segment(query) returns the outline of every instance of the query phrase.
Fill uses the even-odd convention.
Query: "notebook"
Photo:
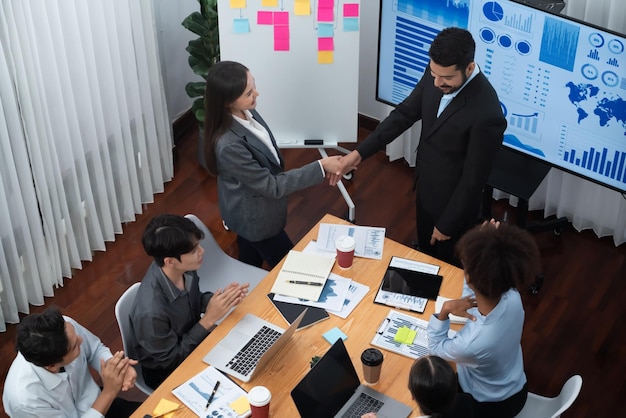
[[[335,262],[335,257],[311,253],[307,253],[291,250],[288,254],[276,278],[273,286],[271,292],[277,294],[285,295],[307,300],[318,301],[324,286]]]
[[[220,342],[204,357],[203,361],[228,374],[244,382],[249,382],[255,371],[260,369],[279,351],[283,348],[296,331],[307,311],[306,308],[293,322],[286,331],[281,328],[252,314],[246,314]]]
[[[270,292],[267,296],[286,322],[290,324],[308,307],[306,306],[298,304],[274,300],[274,294]],[[309,306],[307,311],[298,328],[299,329],[305,328],[323,320],[328,319],[329,315],[324,309],[317,307],[311,307]]]
[[[291,393],[292,398],[302,418],[337,417],[345,418],[353,416],[359,418],[366,412],[377,412],[377,418],[406,418],[411,414],[412,408],[367,386],[360,384],[359,378],[342,340],[338,339],[328,351],[296,386]],[[365,403],[364,411],[357,409]]]

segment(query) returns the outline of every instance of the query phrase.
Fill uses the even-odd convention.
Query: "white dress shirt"
[[[73,324],[77,335],[83,338],[78,357],[65,367],[65,372],[53,373],[42,367],[37,366],[29,362],[18,352],[17,356],[10,367],[4,386],[3,401],[5,411],[10,417],[55,418],[61,417],[74,418],[82,417],[87,418],[100,418],[104,416],[91,407],[100,393],[100,389],[93,379],[89,371],[89,365],[100,373],[100,359],[107,360],[112,357],[111,351],[93,334],[70,318],[64,317],[66,321]]]
[[[437,114],[438,118],[452,100],[457,96],[466,85],[480,73],[480,70],[477,64],[476,64],[472,73],[460,88],[452,93],[448,94],[444,94],[440,100],[440,103]]]

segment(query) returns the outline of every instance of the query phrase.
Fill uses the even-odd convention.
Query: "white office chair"
[[[134,347],[135,338],[130,323],[130,313],[140,284],[139,282],[134,284],[124,292],[115,305],[115,313],[122,339],[125,355],[130,358],[137,359]],[[134,385],[146,395],[152,394],[153,390],[144,381],[140,363],[134,366],[137,372],[137,379]]]
[[[533,393],[528,393],[528,397],[525,405],[521,412],[515,418],[557,418],[572,405],[581,390],[582,384],[582,377],[579,375],[574,375],[566,381],[560,393],[557,397],[551,398],[544,397]]]
[[[202,292],[210,291],[214,292],[221,288],[222,289],[232,282],[247,283],[251,284],[249,289],[251,292],[267,274],[267,270],[249,265],[231,257],[223,251],[205,224],[196,216],[192,214],[188,214],[184,216],[193,221],[199,229],[203,231],[204,239],[199,243],[205,251],[202,265],[198,271],[197,271],[200,279],[199,286]]]

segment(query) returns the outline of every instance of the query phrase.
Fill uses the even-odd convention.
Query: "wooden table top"
[[[440,295],[451,298],[461,297],[463,274],[462,270],[389,239],[385,238],[383,257],[379,260],[356,257],[350,270],[341,270],[335,262],[332,272],[369,286],[369,292],[349,316],[344,319],[331,314],[329,319],[298,331],[283,350],[262,369],[257,371],[249,383],[244,383],[234,379],[247,391],[258,385],[266,386],[272,393],[270,417],[295,417],[299,415],[291,397],[290,392],[308,371],[310,358],[323,355],[330,346],[322,335],[336,326],[348,336],[345,344],[361,380],[363,381],[360,353],[369,346],[374,334],[392,308],[372,303],[392,255],[439,265],[439,274],[443,276]],[[188,357],[153,393],[131,417],[143,418],[145,414],[151,414],[162,398],[181,403],[170,391],[208,366],[201,360],[230,330],[246,313],[252,313],[286,329],[288,325],[273,306],[267,296],[283,263],[281,261],[242,302]],[[373,388],[413,407],[416,414],[415,404],[407,388],[409,370],[413,359],[382,349],[385,358],[379,382]],[[331,215],[325,215],[303,238],[293,249],[302,250],[312,240],[316,239],[320,223],[348,223]],[[434,310],[434,303],[430,300],[423,314],[410,314],[428,321]],[[189,409],[185,408],[170,416],[175,418],[196,417]],[[245,282],[245,277],[232,277],[233,281]]]

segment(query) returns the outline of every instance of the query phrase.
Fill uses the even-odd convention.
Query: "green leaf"
[[[194,101],[192,105],[192,111],[196,118],[200,123],[204,123],[205,118],[204,107],[204,102],[203,98],[199,98]]]
[[[182,24],[185,28],[201,37],[209,37],[211,34],[211,28],[208,21],[200,12],[194,12],[183,20]]]
[[[187,94],[190,98],[199,97],[203,97],[205,93],[206,82],[190,82],[186,84],[185,89]]]

